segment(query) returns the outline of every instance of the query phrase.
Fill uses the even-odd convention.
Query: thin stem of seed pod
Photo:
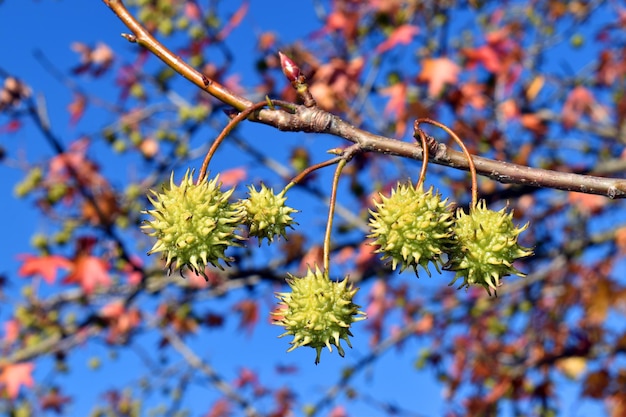
[[[220,133],[212,144],[205,157],[199,173],[198,183],[202,181],[206,176],[209,164],[213,156],[222,142],[237,124],[246,119],[254,112],[272,103],[270,99],[265,101],[258,102],[248,107],[233,117]]]
[[[445,125],[441,123],[431,119],[425,118],[421,118],[416,121],[416,124],[421,123],[427,123],[433,125],[442,129],[448,133],[455,141],[461,148],[466,157],[468,161],[468,165],[471,177],[472,188],[471,192],[472,198],[471,206],[472,208],[476,206],[478,201],[478,192],[477,177],[475,165],[471,154],[461,139],[449,128]]]
[[[297,175],[289,182],[285,188],[286,191],[304,179],[308,175],[317,170],[328,166],[336,164],[345,159],[343,156],[338,156],[331,159],[308,167],[302,171]]]
[[[419,122],[417,120],[415,123],[415,132],[419,135],[421,143],[422,149],[422,166],[420,171],[420,175],[418,181],[416,185],[416,189],[419,189],[423,184],[425,180],[426,173],[429,156],[428,146],[425,133],[418,127]]]
[[[342,158],[337,165],[333,179],[332,187],[329,204],[329,209],[327,225],[324,239],[323,256],[324,269],[328,274],[330,265],[330,245],[333,221],[336,204],[338,184],[343,169],[347,163],[348,159]]]

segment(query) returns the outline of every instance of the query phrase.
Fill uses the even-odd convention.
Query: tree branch
[[[255,116],[254,121],[263,123],[284,131],[298,131],[330,134],[359,144],[363,151],[394,155],[418,160],[422,159],[421,146],[373,134],[353,126],[340,118],[318,108],[294,104],[294,111],[289,113],[282,110],[261,110]],[[474,156],[473,160],[478,173],[501,183],[508,183],[602,195],[612,198],[626,198],[626,180],[575,174],[535,168]],[[216,82],[207,78],[182,60],[154,38],[128,11],[121,0],[102,0],[122,21],[132,31],[133,35],[123,35],[128,41],[139,43],[184,77],[219,100],[241,111],[250,106],[252,102],[231,92]],[[468,170],[468,162],[463,153],[450,149],[445,145],[440,143],[430,162],[462,170]]]

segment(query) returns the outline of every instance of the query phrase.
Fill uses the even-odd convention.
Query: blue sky
[[[111,122],[106,116],[90,125],[79,123],[76,127],[69,126],[66,108],[73,98],[64,86],[43,68],[33,53],[38,49],[60,70],[66,72],[78,62],[76,53],[69,48],[76,40],[90,45],[102,40],[121,56],[134,47],[118,35],[127,30],[100,0],[65,0],[57,1],[5,0],[0,8],[0,54],[3,58],[1,68],[20,77],[36,92],[46,97],[53,129],[67,144],[83,133],[91,133]],[[276,339],[281,328],[260,325],[251,336],[237,330],[237,320],[227,320],[227,331],[204,332],[188,340],[198,354],[215,362],[226,378],[232,380],[243,365],[261,373],[261,382],[274,386],[287,385],[301,387],[300,392],[307,392],[314,402],[338,375],[338,370],[355,362],[367,352],[368,334],[358,323],[354,327],[353,350],[346,350],[346,358],[341,360],[336,353],[323,352],[320,365],[313,366],[314,353],[313,349],[298,349],[286,355],[287,339]],[[376,393],[380,399],[413,409],[418,416],[441,415],[446,406],[441,399],[442,387],[436,383],[432,370],[416,371],[413,365],[418,351],[424,347],[412,339],[399,350],[392,350],[354,380],[354,387],[365,387],[368,393]],[[85,415],[106,389],[121,386],[128,382],[136,382],[147,373],[136,352],[122,350],[118,359],[108,363],[109,347],[87,344],[72,354],[70,374],[53,379],[59,384],[68,383],[67,393],[74,396],[68,415]],[[18,264],[13,255],[32,251],[29,244],[32,233],[49,231],[46,220],[38,216],[30,201],[12,199],[14,184],[22,178],[21,170],[1,165],[0,195],[4,196],[2,212],[10,221],[0,244],[3,255],[0,272],[17,281]],[[280,0],[253,1],[245,23],[258,31],[275,29],[285,43],[310,33],[315,23],[310,13],[295,13],[294,6]],[[40,160],[52,154],[35,129],[27,127],[18,133],[0,138],[0,143],[8,149],[11,157],[31,161]],[[255,38],[249,30],[235,30],[229,40],[236,54],[234,69],[241,70],[244,78],[252,66]],[[212,387],[200,379],[184,400],[200,416],[217,397]],[[276,377],[273,368],[275,360],[284,364],[298,364],[300,369],[296,375]],[[446,277],[420,278],[419,287],[426,291],[449,282]],[[265,319],[273,302],[272,293],[275,289],[265,285],[260,291],[261,298],[267,301],[261,317]],[[104,169],[109,172],[129,172],[124,160],[110,159]],[[205,308],[217,311],[227,306],[240,295],[234,294],[223,300],[212,300]],[[81,85],[95,94],[107,95],[107,91],[99,90],[103,84],[83,79]],[[226,153],[214,165],[214,169],[227,169],[235,166]],[[51,365],[50,361],[38,362],[38,381],[47,381],[46,367]],[[261,135],[279,135],[269,128],[262,126],[243,131]],[[102,357],[103,367],[96,371],[90,370],[86,363],[93,357]],[[306,134],[283,135],[280,140],[309,140]],[[147,348],[155,343],[154,336],[144,336],[138,345]],[[374,409],[361,405],[351,406],[355,416]],[[0,312],[0,320],[11,315],[11,308],[4,306]],[[177,354],[171,354],[172,365],[185,366]],[[165,399],[157,391],[151,400],[155,404]],[[11,282],[10,290],[17,292],[23,282]],[[364,298],[370,287],[366,286],[360,291]],[[333,139],[324,139],[324,146],[333,143]],[[311,8],[310,2],[303,2],[302,8]],[[582,415],[579,407],[570,415]],[[306,224],[306,218],[298,217],[300,224]],[[89,389],[79,389],[84,383]],[[410,273],[408,280],[416,280]]]
[[[126,29],[101,1],[69,0],[53,1],[7,0],[0,7],[0,54],[3,58],[1,68],[21,78],[37,93],[46,98],[53,129],[66,145],[84,132],[96,132],[101,125],[69,125],[66,108],[72,99],[71,93],[41,65],[34,55],[38,49],[60,70],[67,74],[70,68],[78,63],[77,54],[70,49],[71,43],[77,41],[92,45],[99,41],[106,43],[120,55],[134,47],[118,35]],[[250,336],[237,331],[237,320],[227,320],[227,331],[205,332],[188,340],[198,354],[216,362],[226,378],[232,380],[244,364],[261,373],[261,381],[271,386],[296,385],[311,393],[311,400],[317,400],[332,381],[338,378],[338,369],[351,364],[367,352],[367,333],[355,327],[354,349],[347,351],[347,357],[343,359],[323,351],[321,365],[313,366],[314,350],[305,348],[286,354],[288,338],[278,339],[281,329],[273,326],[261,326]],[[116,360],[109,359],[112,351],[107,347],[91,343],[78,348],[71,355],[71,370],[69,374],[51,378],[48,371],[53,365],[51,360],[38,361],[36,376],[38,381],[68,386],[63,391],[74,398],[68,410],[69,415],[86,415],[96,402],[102,403],[101,395],[105,390],[136,382],[147,373],[134,350],[120,350]],[[366,384],[369,392],[380,392],[383,399],[409,406],[413,403],[420,415],[439,414],[436,402],[423,400],[440,397],[440,388],[423,378],[411,365],[419,346],[412,342],[405,344],[402,352],[385,355],[391,360],[381,360],[355,379],[355,386]],[[5,196],[2,211],[11,221],[5,231],[5,238],[0,243],[3,248],[2,271],[12,280],[8,291],[17,293],[24,282],[17,277],[18,264],[14,255],[33,251],[28,243],[34,233],[51,231],[46,219],[39,217],[30,200],[12,199],[14,185],[22,178],[21,170],[3,165],[0,169],[0,195]],[[303,14],[294,20],[292,8],[279,1],[252,2],[246,23],[260,31],[279,27],[281,39],[286,42],[309,33],[311,26],[303,25]],[[10,156],[25,161],[40,161],[51,155],[51,151],[35,129],[27,126],[16,134],[0,137]],[[235,31],[230,38],[238,51],[236,68],[245,72],[250,68],[255,39],[250,37],[250,31]],[[201,379],[185,398],[184,403],[199,413],[207,409],[216,397],[215,390]],[[300,364],[300,371],[294,376],[276,377],[273,371],[275,357],[282,364]],[[262,295],[267,301],[261,317],[264,321],[273,302],[273,288],[265,287]],[[80,85],[92,93],[106,95],[107,91],[96,90],[103,84],[83,79]],[[118,171],[127,172],[128,167],[109,159],[104,169],[110,172]],[[209,308],[215,311],[230,304],[236,295],[221,301],[211,301]],[[99,358],[103,365],[99,370],[91,370],[87,364],[94,358]],[[154,344],[154,337],[145,337],[137,344],[146,348]],[[11,315],[10,305],[0,310],[0,318],[5,319]],[[152,406],[165,399],[157,392],[151,399]],[[172,354],[172,364],[185,365],[177,354]],[[266,127],[260,127],[263,135],[272,131]],[[216,162],[214,169],[219,169],[222,163]],[[368,288],[363,288],[361,294],[365,296]],[[102,124],[111,123],[104,118]],[[225,163],[224,168],[233,167]]]

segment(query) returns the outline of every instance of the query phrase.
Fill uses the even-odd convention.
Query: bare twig
[[[239,395],[212,367],[197,356],[184,342],[179,336],[170,330],[165,329],[161,332],[174,349],[178,351],[182,356],[193,368],[197,369],[206,375],[214,386],[231,400],[243,408],[246,415],[250,417],[260,417],[260,415],[248,400]]]

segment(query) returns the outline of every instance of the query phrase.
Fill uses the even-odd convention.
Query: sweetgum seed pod
[[[277,293],[276,297],[280,300],[279,309],[272,313],[275,317],[274,324],[282,326],[287,330],[278,337],[293,335],[292,346],[287,350],[290,352],[299,347],[306,346],[316,349],[316,356],[315,363],[319,364],[322,348],[327,347],[332,353],[332,344],[336,346],[339,353],[343,358],[345,352],[339,341],[343,340],[352,348],[349,337],[353,335],[350,331],[351,323],[366,319],[365,314],[359,310],[359,306],[353,303],[353,298],[358,289],[349,284],[347,278],[339,282],[331,281],[327,274],[317,268],[313,271],[309,269],[306,275],[301,278],[290,276],[287,282],[292,292]]]
[[[281,236],[286,239],[286,231],[287,227],[292,228],[295,223],[291,215],[298,211],[284,204],[287,198],[284,195],[284,191],[278,194],[274,194],[273,190],[261,184],[261,189],[257,191],[253,185],[249,187],[249,197],[240,203],[245,214],[243,221],[249,228],[249,235],[258,238],[259,246],[262,244],[263,239],[267,239],[268,244],[272,243],[275,236]]]
[[[450,286],[459,279],[464,279],[458,289],[475,285],[482,285],[491,296],[491,290],[496,291],[502,277],[514,275],[526,276],[512,265],[515,260],[533,255],[532,249],[518,245],[518,236],[527,229],[528,224],[518,228],[513,223],[512,219],[513,213],[507,213],[505,208],[497,212],[486,208],[486,201],[482,200],[467,213],[461,209],[457,210],[454,230],[455,234],[454,245],[449,254],[449,260],[445,269],[457,272]]]
[[[421,186],[417,188],[410,184],[403,185],[398,184],[389,197],[381,195],[381,202],[375,204],[375,209],[370,211],[371,216],[369,225],[371,229],[371,234],[367,236],[375,239],[373,245],[378,246],[377,252],[383,254],[381,260],[390,259],[392,269],[396,269],[399,264],[402,271],[410,266],[417,272],[418,265],[425,269],[430,277],[429,263],[433,263],[439,273],[442,264],[441,255],[449,250],[452,234],[453,217],[446,200],[441,200],[439,193],[434,193],[432,186],[426,193]]]
[[[142,212],[151,216],[152,220],[146,220],[141,227],[146,234],[156,238],[156,242],[148,254],[161,252],[171,273],[173,267],[181,270],[186,267],[196,274],[206,277],[204,270],[210,264],[223,269],[220,260],[228,263],[230,259],[225,254],[226,249],[233,246],[241,246],[238,242],[244,238],[235,233],[243,219],[243,211],[241,207],[228,201],[234,189],[222,192],[220,188],[219,177],[210,180],[206,178],[194,185],[191,172],[187,171],[179,187],[174,182],[172,173],[169,186],[160,193],[153,191],[149,199],[154,208]]]

